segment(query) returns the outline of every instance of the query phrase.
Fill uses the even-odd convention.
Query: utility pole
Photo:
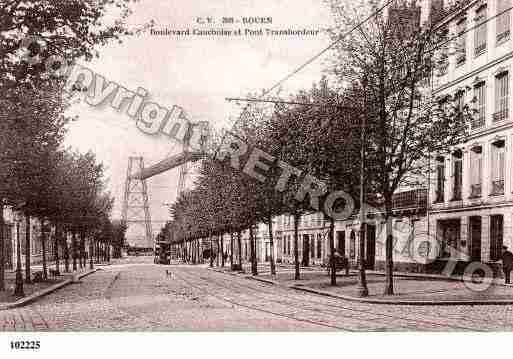
[[[360,169],[360,201],[359,224],[359,240],[358,263],[358,267],[359,273],[357,290],[359,298],[368,296],[368,290],[366,280],[364,255],[365,253],[365,237],[366,233],[365,228],[365,213],[364,209],[365,193],[365,178],[364,174],[365,168],[365,149],[367,106],[366,100],[367,96],[366,94],[367,80],[365,77],[362,82],[362,87],[364,92],[363,96],[364,100],[364,108],[362,112],[361,129],[361,147],[360,162],[361,160]]]

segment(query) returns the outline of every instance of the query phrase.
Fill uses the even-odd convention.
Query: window
[[[461,90],[456,93],[455,97],[457,109],[460,116],[464,113],[463,112],[465,104],[465,91],[463,90]]]
[[[462,163],[463,156],[461,150],[458,150],[453,153],[452,159],[453,165],[453,193],[452,200],[462,200],[462,169],[463,168]]]
[[[461,19],[457,24],[457,32],[456,55],[456,66],[462,65],[466,60],[466,19]]]
[[[485,52],[487,44],[487,25],[486,21],[487,13],[487,9],[486,5],[482,5],[476,12],[476,16],[475,21],[477,26],[474,33],[475,35],[474,41],[475,45],[475,55],[476,57],[480,55]]]
[[[506,71],[501,73],[496,76],[495,81],[495,112],[493,115],[493,120],[498,121],[503,120],[508,118],[509,81],[509,72]]]
[[[475,85],[474,90],[474,96],[476,99],[476,113],[471,124],[471,128],[474,129],[482,127],[485,123],[486,105],[486,85],[484,81]]]
[[[501,256],[501,252],[503,243],[503,215],[492,215],[490,218],[490,260],[495,261],[499,260]]]
[[[470,154],[470,160],[471,182],[471,190],[470,197],[472,198],[481,197],[482,181],[482,146],[476,146],[471,149]]]
[[[442,157],[438,157],[437,160],[436,171],[437,183],[436,190],[435,203],[443,202],[444,200],[444,193],[445,171],[445,167],[444,158]]]
[[[286,254],[287,252],[287,243],[286,236],[284,236],[283,243],[283,253]]]
[[[311,235],[310,238],[310,252],[311,252],[310,254],[311,258],[315,258],[315,250],[314,235]]]
[[[322,256],[322,234],[318,234],[317,243],[317,257],[319,260]]]
[[[447,29],[443,29],[442,40],[442,45],[438,54],[437,65],[438,72],[438,76],[442,76],[444,75],[448,72],[449,62],[449,45],[448,47],[449,42],[445,39],[449,39],[449,33]]]
[[[504,194],[504,177],[505,155],[505,140],[498,140],[492,144],[492,156],[491,161],[492,171],[491,176],[492,184],[491,195],[500,195]]]
[[[497,9],[496,32],[496,40],[498,44],[508,40],[510,36],[510,10],[508,10],[511,6],[511,0],[497,0]]]

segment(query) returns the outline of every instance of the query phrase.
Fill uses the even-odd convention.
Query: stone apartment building
[[[511,102],[510,87],[513,58],[513,43],[511,39],[511,0],[475,0],[457,1],[421,0],[416,2],[421,10],[421,22],[434,18],[434,10],[437,15],[436,20],[440,27],[457,36],[446,46],[441,47],[439,51],[447,51],[446,64],[436,71],[432,79],[432,96],[459,95],[462,102],[472,103],[477,113],[470,125],[471,131],[467,141],[444,153],[435,153],[431,161],[432,173],[426,189],[404,191],[397,194],[394,206],[397,216],[393,224],[396,240],[394,246],[394,259],[396,270],[427,272],[440,272],[450,259],[464,265],[475,260],[499,267],[502,244],[513,247],[513,126],[509,111]],[[299,260],[308,264],[323,264],[328,253],[327,226],[319,213],[303,215],[299,228]],[[378,213],[368,219],[365,257],[368,269],[384,269],[384,225]],[[277,218],[275,226],[275,258],[279,261],[293,263],[293,218],[285,215]],[[352,264],[356,265],[358,238],[353,218],[336,223],[334,236],[336,249],[347,256]],[[258,231],[259,260],[268,259],[268,236],[265,227]]]
[[[513,59],[513,44],[511,38],[511,0],[498,0],[490,1],[477,0],[459,2],[460,7],[440,18],[440,25],[459,37],[452,44],[441,51],[447,51],[447,62],[434,76],[433,95],[457,94],[463,103],[473,101],[477,114],[472,122],[468,140],[447,153],[438,153],[433,157],[434,181],[430,189],[429,224],[436,232],[436,237],[442,247],[441,258],[454,259],[464,262],[478,261],[499,265],[502,245],[513,246],[512,230],[513,212],[513,124],[509,110],[512,102],[510,88]],[[456,248],[455,254],[445,249],[450,247]]]

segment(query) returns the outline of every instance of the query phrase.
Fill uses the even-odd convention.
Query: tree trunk
[[[82,229],[80,232],[79,259],[80,264],[80,268],[84,268],[86,264],[85,261],[85,231]]]
[[[48,275],[46,257],[46,234],[44,228],[43,221],[42,223],[42,228],[41,235],[42,247],[43,275],[43,280],[47,281],[46,280],[48,279]]]
[[[230,233],[230,267],[232,270],[234,265],[233,256],[233,248],[234,250],[233,242],[233,238],[234,234],[232,233]]]
[[[329,236],[330,258],[332,258],[330,265],[331,265],[330,282],[332,286],[336,286],[336,263],[334,259],[335,252],[334,237],[334,232],[335,222],[334,220],[331,216],[329,220],[330,222]]]
[[[393,274],[393,251],[392,218],[392,196],[385,196],[385,205],[386,211],[385,215],[386,223],[386,238],[385,247],[386,251],[385,266],[385,284],[384,295],[394,295]]]
[[[250,235],[250,246],[251,254],[250,252],[251,258],[251,265],[252,275],[256,276],[257,274],[258,276],[258,271],[256,253],[256,243],[254,235],[253,226],[251,225],[249,229]]]
[[[220,237],[216,236],[216,266],[219,267],[220,265],[220,245],[219,238]]]
[[[300,273],[299,256],[298,246],[299,242],[298,237],[298,232],[299,218],[300,218],[299,214],[294,214],[294,254],[295,274],[294,279],[299,281],[300,277]]]
[[[56,275],[60,275],[60,271],[59,250],[59,244],[62,240],[61,239],[61,228],[58,223],[56,223],[55,228],[55,234],[54,249],[54,253],[55,267]]]
[[[72,248],[71,247],[72,252],[73,270],[74,271],[78,270],[77,269],[77,265],[76,250],[76,232],[74,229],[72,232],[72,244],[71,242]]]
[[[30,216],[26,214],[25,215],[25,241],[26,245],[25,254],[25,281],[27,284],[31,284],[31,256],[30,225]]]
[[[210,266],[212,269],[213,265],[214,255],[213,246],[213,242],[212,235],[210,232],[209,236],[210,244]]]
[[[242,249],[241,232],[239,231],[237,232],[238,250],[238,261],[240,269],[241,271],[242,269]]]
[[[110,256],[111,258],[110,251],[110,242],[109,244],[110,240],[108,238],[107,241],[105,243],[106,258],[106,262],[109,263],[110,263]]]
[[[221,255],[221,267],[224,267],[225,265],[225,258],[224,245],[224,241],[223,234],[221,234],[220,237]]]
[[[94,251],[94,238],[90,238],[89,245],[89,268],[92,270],[94,267],[93,259]]]
[[[68,233],[69,232],[65,231],[65,237],[63,242],[64,248],[65,269],[65,272],[69,272],[70,271],[69,264],[69,249],[67,239],[69,238],[67,237]]]
[[[274,257],[274,248],[273,229],[273,225],[272,216],[269,216],[268,221],[269,240],[270,246],[270,263],[271,275],[274,276],[276,275],[276,271]]]
[[[202,250],[201,241],[198,237],[196,240],[197,255],[197,259],[198,263],[203,263],[203,259]]]
[[[3,200],[4,199],[0,198],[0,291],[4,291],[5,289],[5,267],[4,269],[5,261],[5,253],[4,251],[5,247],[4,240],[5,242],[4,235],[4,228],[5,224],[4,219],[4,207]]]

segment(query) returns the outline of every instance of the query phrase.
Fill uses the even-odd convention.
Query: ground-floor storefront
[[[512,233],[513,205],[495,205],[493,206],[477,206],[448,211],[441,210],[431,213],[430,222],[435,231],[437,240],[440,246],[439,255],[441,259],[452,259],[464,263],[479,262],[486,263],[495,271],[500,270],[503,244],[511,249],[513,245]]]

